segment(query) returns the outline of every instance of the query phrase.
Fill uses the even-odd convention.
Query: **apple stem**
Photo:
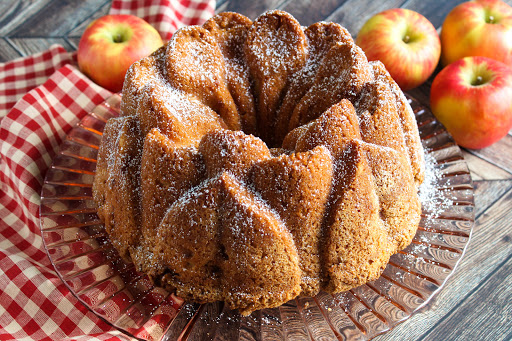
[[[122,39],[122,35],[119,33],[118,33],[114,36],[113,40],[115,43],[119,43],[123,41]]]
[[[487,17],[487,21],[485,22],[490,23],[495,23],[495,19],[494,16],[490,15]]]
[[[483,84],[483,77],[481,76],[477,76],[475,80],[472,85],[475,86],[477,86]]]
[[[407,43],[410,41],[410,36],[408,35],[406,35],[403,39],[404,42]]]

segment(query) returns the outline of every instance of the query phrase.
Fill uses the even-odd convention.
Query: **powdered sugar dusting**
[[[303,51],[307,46],[304,43],[306,37],[296,34],[299,32],[290,27],[279,27],[284,23],[272,23],[273,19],[278,21],[283,20],[278,11],[269,11],[256,20],[260,20],[260,24],[259,28],[252,36],[251,43],[247,45],[247,52],[255,58],[256,66],[265,76],[274,76],[295,66],[289,63],[291,56],[301,55]]]
[[[439,183],[442,178],[442,174],[440,170],[437,166],[437,162],[432,154],[428,154],[428,149],[425,153],[425,176],[424,181],[419,188],[419,195],[423,211],[427,216],[427,218],[435,218],[439,216],[450,207],[454,205],[454,202],[449,198],[445,196],[439,196]]]

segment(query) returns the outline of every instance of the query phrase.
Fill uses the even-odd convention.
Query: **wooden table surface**
[[[512,131],[506,137],[492,146],[482,150],[462,150],[472,175],[475,192],[476,220],[471,241],[461,262],[442,290],[423,308],[409,319],[389,332],[376,338],[376,340],[512,340]],[[20,0],[1,0],[0,5],[0,62],[41,51],[56,43],[71,51],[76,49],[82,32],[90,21],[107,13],[110,7],[110,1],[102,0]],[[237,11],[253,19],[265,10],[278,8],[288,11],[304,25],[323,20],[340,23],[348,29],[354,37],[367,19],[384,9],[402,7],[414,10],[425,15],[439,30],[446,15],[461,0],[381,0],[298,0],[230,1],[222,0],[217,3],[217,11]],[[429,102],[430,81],[409,93],[427,106]],[[506,0],[507,4],[512,5],[512,0]]]

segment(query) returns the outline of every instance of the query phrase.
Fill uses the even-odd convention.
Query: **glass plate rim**
[[[472,202],[473,212],[473,218],[470,222],[471,226],[468,230],[467,239],[463,248],[461,249],[460,256],[453,265],[453,267],[449,273],[438,287],[430,293],[428,297],[412,311],[401,319],[398,319],[388,328],[374,334],[370,338],[386,333],[408,319],[426,305],[444,286],[448,280],[454,273],[465,254],[473,232],[474,222],[474,187],[470,176],[468,185],[472,188],[470,198]],[[40,208],[40,225],[44,248],[59,278],[65,285],[79,302],[86,307],[102,320],[128,336],[143,340],[143,339],[134,334],[127,329],[115,324],[115,321],[110,321],[96,311],[76,293],[72,286],[69,285],[66,279],[58,269],[58,267],[51,255],[52,248],[47,244],[47,240],[43,237],[46,230],[43,225],[44,210],[42,209],[44,198],[42,189],[41,193],[42,201]],[[466,172],[469,174],[469,170],[460,150],[444,127],[437,121],[433,117],[429,109],[410,95],[406,94],[410,103],[414,105],[420,111],[424,111],[424,114],[432,116],[427,119],[428,124],[434,125],[438,131],[436,135],[445,134],[449,135],[446,139],[449,147],[456,147],[458,156],[460,156]],[[112,105],[112,103],[119,102],[121,94],[114,94],[97,106],[76,125],[70,133],[75,129],[80,126],[85,119],[99,110],[104,111],[118,111],[117,104]],[[46,175],[44,184],[48,183]],[[167,330],[161,337],[165,338]],[[52,160],[52,168],[54,160]],[[416,114],[418,117],[418,110]]]

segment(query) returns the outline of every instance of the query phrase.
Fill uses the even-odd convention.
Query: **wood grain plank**
[[[66,33],[66,36],[71,39],[80,38],[88,25],[94,20],[104,15],[107,15],[109,11],[111,6],[110,2],[107,2],[95,10],[90,16],[86,17],[80,17],[81,21],[77,21],[77,25],[73,29]]]
[[[18,58],[23,56],[23,53],[15,48],[8,40],[4,38],[0,38],[0,62],[6,62],[10,60]]]
[[[9,39],[13,45],[14,45],[21,51],[26,55],[31,55],[48,49],[52,44],[58,44],[64,47],[68,51],[72,51],[75,49],[74,46],[70,45],[68,41],[64,38],[57,37],[55,38],[49,38],[45,39],[37,38],[13,38]]]
[[[339,23],[349,31],[353,37],[355,37],[365,22],[372,16],[386,9],[398,7],[404,3],[404,0],[385,0],[381,1],[365,0],[348,0],[339,7],[330,15],[325,20]]]
[[[23,20],[17,22],[16,26],[11,28],[9,32],[9,37],[60,37],[64,36],[82,21],[80,18],[86,18],[90,16],[105,4],[106,0],[70,1],[54,1],[39,1],[45,5],[30,9],[23,14]]]
[[[441,26],[446,16],[454,7],[463,2],[466,2],[467,0],[440,1],[411,0],[409,0],[401,7],[413,10],[420,13],[428,19],[436,28]]]
[[[30,5],[29,1],[4,0],[0,2],[0,34],[2,34],[4,30],[6,25],[10,23],[18,14],[20,12],[25,8]]]
[[[281,6],[285,3],[285,0],[273,0],[251,1],[242,1],[230,0],[226,6],[225,11],[231,11],[238,12],[248,17],[253,20],[258,16],[267,10],[279,8]]]
[[[222,1],[221,3],[217,2],[216,5],[215,13],[217,14],[223,12],[227,11],[228,5],[228,1]]]
[[[305,0],[294,0],[286,3],[279,9],[281,9],[290,13],[304,26],[308,26],[314,23],[325,19],[345,2],[345,0],[319,0],[315,1]]]
[[[473,181],[482,180],[499,180],[512,179],[512,174],[506,171],[492,163],[485,160],[473,154],[465,149],[461,150],[470,170]]]
[[[80,37],[67,37],[66,40],[69,45],[72,46],[73,50],[77,50],[80,41]]]
[[[497,166],[510,173],[512,173],[512,135],[507,135],[499,141],[490,146],[480,150],[469,150],[469,152]]]
[[[32,13],[36,13],[40,10],[45,6],[47,1],[35,1],[23,0],[19,1],[13,0],[0,1],[0,13],[2,13],[0,17],[0,36],[9,36],[11,31],[23,23]]]
[[[228,0],[217,0],[216,3],[216,8],[222,7],[223,6],[228,3]]]
[[[466,0],[438,1],[413,0],[409,0],[404,3],[402,7],[413,10],[421,14],[427,18],[436,28],[440,29],[444,20],[450,11],[455,7],[461,3],[468,1]],[[512,0],[504,0],[504,2],[512,6]]]
[[[389,332],[374,339],[379,341],[410,340],[421,340],[424,334],[428,335],[438,322],[445,318],[452,310],[465,301],[467,295],[473,290],[503,263],[512,253],[510,240],[512,233],[510,227],[512,220],[512,212],[510,205],[512,198],[512,190],[509,190],[505,195],[480,215],[473,230],[473,235],[465,254],[455,272],[448,280],[443,289],[419,312],[406,321]],[[423,340],[438,340],[427,337]]]
[[[496,272],[492,273],[470,295],[461,305],[457,307],[449,317],[443,320],[430,332],[423,337],[428,340],[511,340],[505,337],[510,336],[512,321],[512,290],[509,289],[512,287],[512,246],[510,235],[508,239],[510,252],[509,257],[498,267]]]
[[[507,192],[512,189],[512,180],[496,180],[492,181],[475,181],[473,185],[475,189],[474,193],[475,207],[475,216],[478,217],[493,204]]]

